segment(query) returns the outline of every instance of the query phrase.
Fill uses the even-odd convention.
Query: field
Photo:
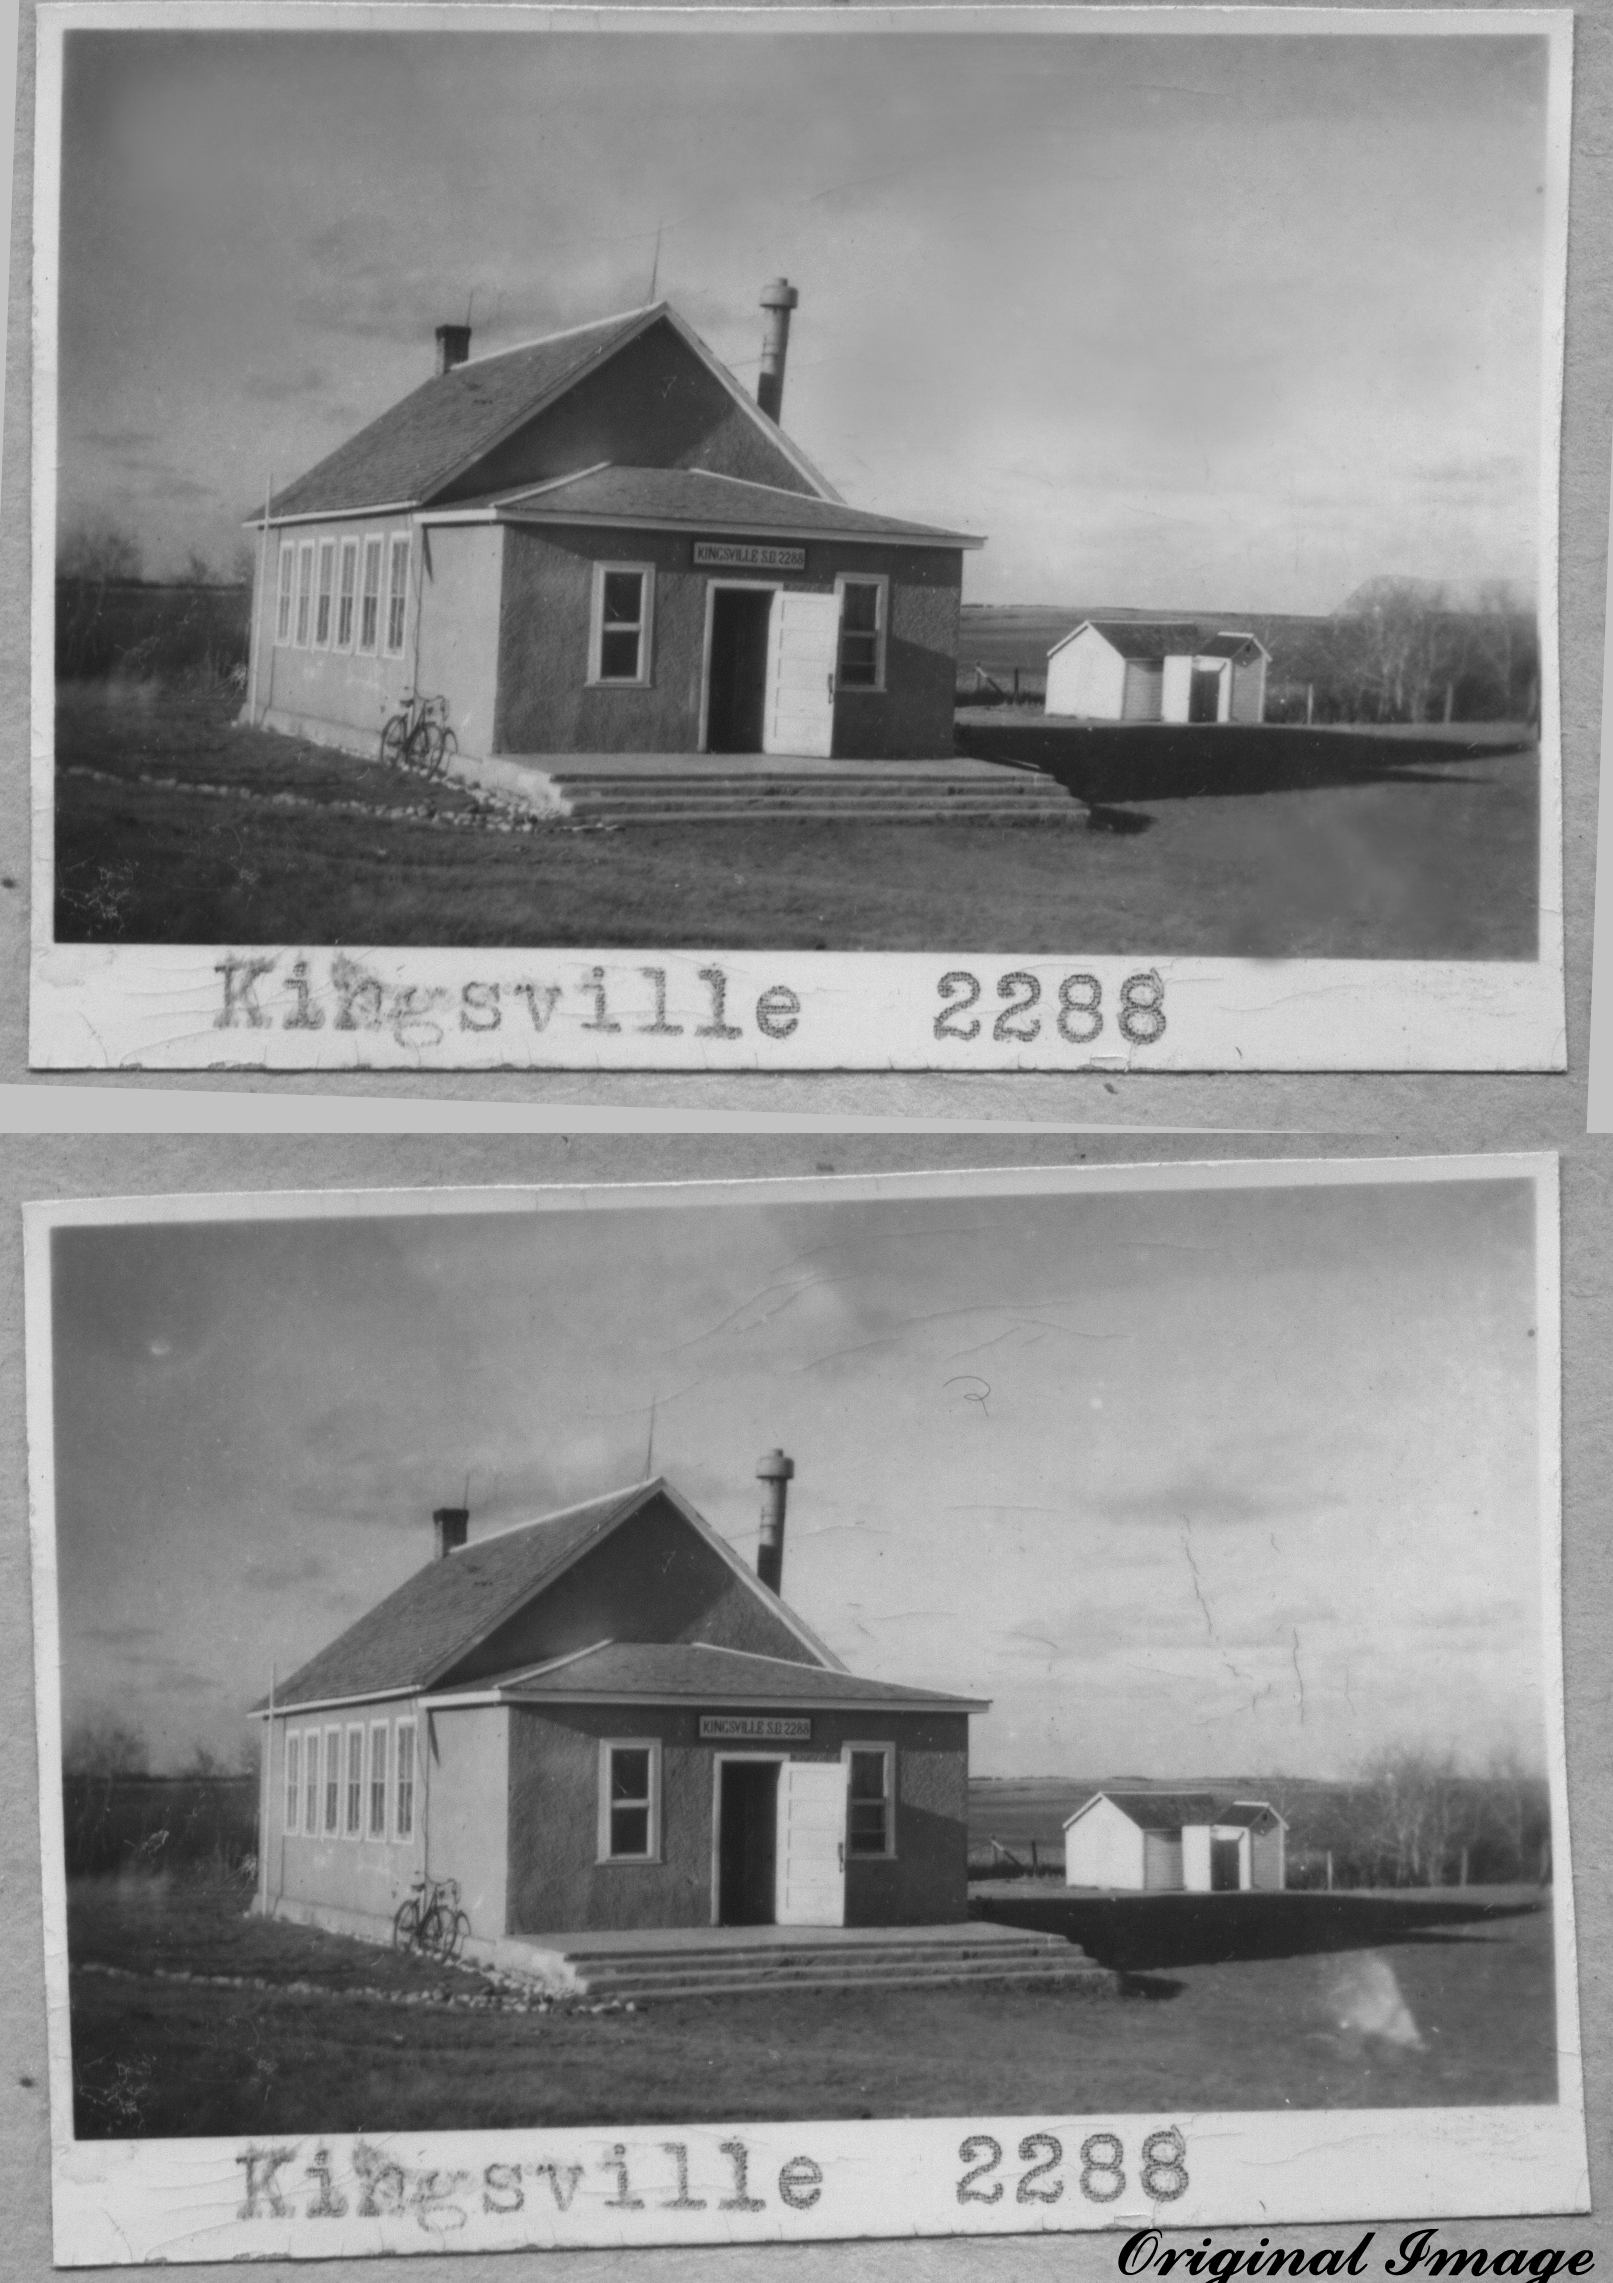
[[[1133,1966],[1114,1998],[1028,1990],[805,1993],[669,2002],[631,2011],[515,2010],[474,1971],[446,1972],[333,1936],[247,1919],[244,1883],[134,1876],[69,1882],[71,2016],[78,2134],[85,2137],[420,2129],[744,2119],[1488,2104],[1555,2098],[1551,1922],[1535,1897],[1499,1897],[1489,1913],[1449,1895],[1358,1917],[1344,1946]],[[1024,1888],[1001,1905],[1005,1917],[1028,1906]]]
[[[57,705],[57,935],[58,941],[823,949],[1355,958],[1529,959],[1537,942],[1537,755],[1514,734],[1318,732],[1297,749],[1286,732],[1215,733],[1213,791],[1198,747],[1162,753],[1147,731],[1075,732],[962,717],[959,742],[990,759],[1024,746],[1078,792],[1088,826],[872,825],[806,821],[507,832],[473,820],[471,800],[314,747],[231,726],[239,700],[228,691],[168,692],[152,684],[62,684]],[[1262,739],[1237,760],[1228,737]]]

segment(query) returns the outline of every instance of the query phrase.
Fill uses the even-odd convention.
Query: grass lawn
[[[1236,770],[1225,742],[1217,792],[1130,730],[1095,755],[1091,732],[1039,731],[1034,754],[1080,791],[1094,825],[863,824],[793,821],[498,833],[447,828],[439,819],[472,806],[465,796],[276,735],[232,728],[235,696],[64,684],[56,708],[58,941],[566,947],[676,947],[1371,958],[1529,959],[1536,946],[1537,754],[1490,744],[1319,732],[1293,754],[1275,730],[1261,771]],[[964,723],[962,741],[983,754],[1030,731]],[[431,804],[439,818],[387,816],[398,804]],[[258,798],[222,798],[200,786],[238,786]]]
[[[337,1937],[243,1918],[245,1887],[124,1879],[74,1882],[68,1898],[77,2130],[82,2137],[675,2123],[722,2117],[753,2119],[1492,2104],[1555,2098],[1551,1923],[1545,1910],[1459,1929],[1409,1926],[1375,1948],[1182,1966],[1130,1976],[1119,1998],[1026,1990],[808,1992],[659,2003],[631,2013],[469,2011],[333,1996],[343,1988],[482,1988],[475,1973],[446,1974]],[[1399,2043],[1369,2028],[1389,1973],[1421,2043]],[[277,1985],[269,1991],[156,1978],[153,1967],[251,1975]],[[83,1971],[90,1962],[133,1970],[133,1979]]]

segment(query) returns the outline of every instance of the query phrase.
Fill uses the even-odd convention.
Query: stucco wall
[[[321,1738],[321,1790],[325,1779],[323,1738],[331,1728],[343,1738],[339,1782],[346,1787],[346,1736],[351,1727],[363,1727],[367,1739],[371,1723],[386,1720],[388,1731],[388,1833],[392,1831],[395,1782],[396,1722],[414,1712],[411,1702],[395,1700],[322,1714],[295,1715],[270,1721],[268,1816],[269,1844],[261,1892],[271,1914],[280,1902],[317,1904],[360,1915],[378,1933],[388,1926],[422,1859],[421,1790],[417,1765],[413,1838],[405,1842],[368,1837],[368,1767],[366,1762],[361,1812],[361,1837],[305,1833],[284,1830],[286,1734],[317,1732]],[[338,1822],[345,1824],[344,1798],[338,1794]]]
[[[461,1886],[461,1901],[476,1936],[496,1938],[507,1933],[507,1826],[509,1791],[509,1711],[501,1705],[435,1710],[430,1714],[423,1749],[428,1821],[427,1866],[433,1878],[455,1878]]]
[[[691,535],[617,530],[511,527],[506,546],[495,750],[508,753],[695,751],[699,743],[707,586],[716,574],[693,565]],[[800,591],[832,592],[838,573],[884,574],[890,579],[885,691],[840,693],[836,708],[835,751],[852,757],[947,757],[951,752],[962,553],[811,543],[804,573],[781,582]],[[600,560],[653,564],[656,572],[650,686],[590,689],[587,678],[593,564]]]
[[[1104,1800],[1096,1804],[1065,1832],[1066,1883],[1073,1886],[1140,1890],[1144,1884],[1144,1834],[1114,1803]]]
[[[714,1755],[739,1748],[700,1742],[697,1709],[512,1707],[510,1747],[510,1932],[533,1935],[576,1930],[710,1924],[713,1913]],[[847,1866],[847,1923],[864,1925],[950,1923],[967,1915],[967,1736],[963,1716],[814,1714],[811,1744],[777,1748],[799,1759],[838,1760],[846,1742],[896,1742],[896,1854],[890,1859],[851,1858]],[[662,1860],[652,1864],[599,1864],[596,1860],[600,1739],[654,1736],[662,1741]]]
[[[806,1663],[818,1661],[784,1621],[667,1503],[656,1503],[628,1520],[594,1551],[584,1556],[533,1604],[492,1634],[452,1670],[455,1683],[536,1663],[603,1641],[698,1641]]]
[[[291,526],[271,535],[264,576],[254,604],[254,638],[258,647],[255,685],[249,688],[253,721],[370,756],[377,752],[382,726],[413,682],[414,619],[420,571],[418,539],[411,554],[409,613],[402,656],[385,657],[386,568],[390,538],[408,527],[408,517],[396,516]],[[335,647],[337,589],[333,589],[331,641],[323,648],[276,644],[279,545],[314,544],[314,605],[317,601],[318,546],[324,539],[336,541],[335,576],[339,580],[341,539],[359,540],[353,642],[345,652]],[[364,655],[356,647],[363,569],[363,539],[380,535],[383,546],[377,653]],[[295,589],[290,633],[295,634]],[[310,604],[310,645],[315,628]]]
[[[417,674],[421,692],[448,698],[448,718],[464,754],[484,757],[492,751],[498,658],[498,635],[504,530],[488,526],[427,526],[422,533],[420,613]]]
[[[760,419],[752,418],[664,321],[627,346],[592,378],[585,379],[442,494],[443,500],[485,494],[570,473],[606,462],[619,466],[696,467],[807,494],[812,488]]]

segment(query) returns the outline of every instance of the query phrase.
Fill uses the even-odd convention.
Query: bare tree
[[[103,584],[111,580],[138,580],[143,574],[143,551],[137,536],[105,516],[87,515],[76,519],[60,536],[57,553],[57,578]]]
[[[64,1774],[103,1777],[143,1775],[149,1771],[149,1747],[143,1734],[108,1711],[99,1711],[79,1718],[68,1731],[63,1745],[62,1762]]]

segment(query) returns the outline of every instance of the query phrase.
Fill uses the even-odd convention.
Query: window
[[[300,1736],[287,1732],[285,1739],[285,1803],[284,1828],[288,1835],[298,1830],[301,1791]]]
[[[396,1795],[394,1836],[400,1841],[411,1838],[413,1829],[415,1728],[413,1721],[399,1723],[397,1733],[396,1762]]]
[[[388,1730],[385,1723],[378,1723],[371,1728],[369,1802],[369,1837],[385,1839],[387,1830],[387,1778]]]
[[[659,1793],[660,1747],[654,1739],[602,1743],[599,1852],[602,1861],[647,1861],[657,1859],[659,1847]]]
[[[651,566],[598,564],[594,576],[589,678],[592,683],[642,686],[648,683],[649,672],[653,574]]]
[[[345,1836],[358,1837],[362,1828],[364,1736],[363,1727],[352,1727],[347,1732],[346,1788],[344,1827]]]
[[[853,1746],[845,1747],[848,1766],[848,1804],[847,1837],[848,1853],[855,1856],[889,1855],[894,1852],[891,1807],[891,1767],[893,1751],[889,1745]]]
[[[334,540],[324,540],[319,543],[317,600],[315,616],[315,646],[323,648],[330,646],[333,616],[333,596],[336,548]]]
[[[323,1829],[326,1834],[335,1835],[339,1829],[340,1773],[341,1731],[331,1727],[325,1733],[324,1774],[324,1808]]]
[[[404,647],[410,543],[407,535],[394,535],[390,544],[386,645],[387,655],[401,655]]]
[[[304,1739],[305,1771],[305,1807],[302,1827],[307,1835],[315,1835],[319,1828],[319,1731],[310,1729]]]
[[[374,653],[377,647],[379,602],[383,543],[379,537],[371,537],[364,542],[364,562],[358,649],[364,653]]]
[[[336,647],[340,650],[352,649],[357,575],[358,543],[353,539],[346,539],[341,543],[336,634]]]
[[[314,550],[310,541],[300,546],[298,558],[298,583],[296,605],[295,643],[297,647],[307,647],[309,642]]]
[[[293,544],[282,541],[279,548],[278,563],[278,586],[275,642],[277,646],[285,646],[290,639],[295,578],[296,550]]]
[[[857,689],[883,689],[885,677],[885,629],[888,581],[883,578],[841,578],[837,583],[841,598],[838,687]]]

